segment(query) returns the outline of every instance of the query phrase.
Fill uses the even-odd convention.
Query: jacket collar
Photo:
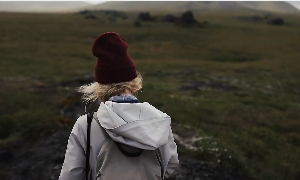
[[[120,103],[139,103],[139,101],[135,96],[131,95],[117,95],[119,96],[114,96],[109,99],[108,101],[110,101]]]

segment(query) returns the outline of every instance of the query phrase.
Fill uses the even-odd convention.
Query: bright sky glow
[[[107,1],[85,1],[85,2],[93,4],[97,4],[102,3]]]
[[[300,1],[286,1],[288,2],[298,9],[300,9]]]

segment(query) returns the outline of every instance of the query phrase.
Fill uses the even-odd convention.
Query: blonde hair
[[[78,88],[78,92],[83,93],[82,98],[83,100],[88,102],[90,101],[94,101],[98,99],[101,102],[107,101],[110,97],[124,93],[126,89],[130,90],[133,95],[137,95],[138,91],[142,89],[142,79],[143,81],[141,74],[137,72],[137,77],[134,79],[130,81],[126,82],[107,84],[103,84],[96,82],[86,85],[84,85]]]

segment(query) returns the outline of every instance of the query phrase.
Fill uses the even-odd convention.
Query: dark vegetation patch
[[[12,120],[13,119],[8,117],[10,116],[2,116],[2,120],[0,122],[0,139],[5,139],[9,137],[13,132],[14,130],[14,125],[15,127],[14,123],[16,123]]]
[[[261,59],[261,55],[260,54],[252,53],[243,52],[237,51],[228,51],[226,52],[222,51],[222,53],[217,53],[213,54],[208,58],[211,60],[219,62],[242,62],[257,61]]]
[[[197,130],[195,128],[191,127],[183,126],[181,124],[181,126],[177,124],[173,124],[175,125],[172,125],[172,129],[175,133],[176,131],[176,134],[183,138],[188,139],[186,138],[191,138],[196,136],[199,135],[199,131],[198,133]]]
[[[168,15],[165,15],[162,19],[163,22],[167,22],[174,23],[180,20],[179,19],[179,18],[171,14],[166,14]]]
[[[242,16],[238,17],[239,20],[244,21],[255,22],[264,23],[272,25],[284,25],[285,23],[284,19],[280,17],[274,17],[273,15],[267,14],[263,16],[256,15],[250,16]]]
[[[81,11],[80,11],[76,14],[86,15],[92,13],[92,11],[87,10],[83,10]]]
[[[94,12],[100,14],[104,14],[104,15],[116,18],[119,18],[124,20],[128,18],[128,17],[125,12],[110,10],[104,10],[102,11],[96,11]]]
[[[70,94],[65,98],[60,101],[58,108],[60,110],[60,114],[64,117],[65,121],[69,121],[70,122],[75,119],[76,119],[80,116],[85,113],[85,108],[86,104],[82,102],[81,98],[81,94],[75,92]],[[89,111],[92,109],[88,108],[87,111]],[[99,105],[99,104],[100,103],[96,104]],[[87,107],[89,107],[88,104]]]
[[[84,11],[81,11],[75,14],[83,15],[85,18],[86,19],[97,19],[97,17],[94,13],[93,11],[86,10],[82,10]]]
[[[173,23],[179,26],[187,27],[191,26],[200,27],[205,27],[210,24],[208,21],[205,21],[201,22],[197,21],[194,17],[194,15],[192,11],[187,11],[183,13],[182,13],[180,17],[175,16],[171,14],[168,14],[162,17],[161,20],[162,22],[166,22]]]
[[[141,12],[139,13],[137,19],[138,17],[138,20],[147,22],[151,22],[156,20],[153,16],[152,18],[149,12]]]
[[[204,161],[208,161],[214,164],[218,164],[222,167],[226,167],[236,171],[237,172],[242,172],[247,173],[247,170],[245,169],[245,165],[244,163],[237,154],[235,154],[232,150],[227,148],[219,139],[207,137],[195,142],[195,145],[199,148],[196,153],[199,159]]]
[[[243,68],[235,69],[234,72],[236,73],[240,73],[242,74],[247,73],[245,74],[250,73],[250,74],[253,73],[260,73],[262,72],[269,73],[274,71],[272,69],[264,68],[260,68],[246,67],[248,68]]]
[[[197,22],[194,18],[194,15],[191,11],[188,11],[184,12],[181,16],[180,21],[181,19],[181,23],[186,24],[193,24]]]
[[[124,12],[112,10],[84,10],[77,13],[78,14],[84,15],[86,19],[98,19],[97,16],[99,16],[104,17],[104,18],[109,20],[110,21],[116,21],[118,19],[125,20],[129,17]]]
[[[164,77],[180,77],[182,78],[195,75],[206,73],[195,69],[188,69],[188,70],[177,72],[165,72],[161,70],[160,70],[153,72],[145,74],[145,75],[149,76]]]
[[[143,24],[139,21],[136,21],[133,23],[134,27],[141,27],[142,25]]]
[[[94,15],[92,14],[89,14],[85,15],[85,18],[88,19],[96,19],[98,18]]]
[[[51,86],[54,87],[68,87],[73,88],[78,87],[85,84],[89,84],[95,81],[95,78],[93,74],[86,74],[84,75],[79,77],[71,80],[61,82],[50,85],[51,88]]]
[[[51,180],[58,179],[61,169],[64,158],[67,142],[71,130],[65,129],[59,129],[55,132],[49,136],[40,137],[38,141],[34,144],[30,144],[30,147],[26,146],[21,149],[10,149],[9,153],[14,154],[15,158],[11,161],[10,160],[11,168],[6,172],[7,179],[13,180],[17,180],[21,178],[25,180],[39,180],[37,179]]]
[[[182,13],[180,17],[176,17],[175,15],[169,14],[166,15],[162,17],[152,17],[149,12],[140,12],[137,16],[137,18],[135,22],[139,21],[142,22],[158,22],[158,21],[166,23],[172,23],[178,26],[185,27],[204,27],[208,25],[209,25],[209,23],[208,21],[198,22],[194,17],[194,15],[192,11],[187,11],[183,13]]]
[[[206,163],[193,160],[181,159],[180,158],[181,165],[181,169],[177,170],[168,180],[185,180],[189,179],[214,180],[251,180],[251,178],[249,178],[238,171],[216,165]]]
[[[238,88],[227,83],[219,81],[195,81],[181,86],[178,90],[181,91],[187,91],[191,90],[202,91],[208,91],[212,89],[227,91],[234,91],[238,90]]]
[[[229,77],[223,76],[217,76],[211,73],[204,69],[188,69],[176,72],[170,71],[159,70],[150,72],[143,75],[147,77],[164,78],[169,81],[173,81],[177,83],[177,84],[181,83],[183,84],[177,87],[178,92],[199,91],[204,91],[219,90],[227,92],[235,92],[241,90],[248,90],[266,93],[269,94],[276,94],[280,90],[287,89],[284,91],[289,92],[287,85],[281,85],[280,81],[271,82],[267,81],[273,74],[275,70],[267,68],[261,68],[247,67],[245,68],[241,68],[233,69],[234,74]],[[243,80],[244,76],[252,76],[250,75],[255,74],[261,78],[267,79],[266,80],[264,83],[256,83],[254,80],[248,81]],[[284,106],[276,105],[271,105],[275,108],[282,109]],[[250,105],[253,101],[243,101],[243,104],[247,104]]]
[[[285,23],[284,19],[280,18],[275,18],[267,20],[267,24],[274,25],[284,25]]]

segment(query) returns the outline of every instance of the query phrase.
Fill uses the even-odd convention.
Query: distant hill
[[[285,1],[287,2],[295,7],[299,10],[300,10],[300,1]]]
[[[181,11],[190,10],[194,11],[213,10],[241,10],[245,9],[254,10],[260,10],[276,12],[281,12],[290,13],[299,12],[299,10],[292,5],[286,2],[280,1],[220,1],[126,1],[118,2],[115,1],[111,2],[106,2],[102,4],[99,4],[89,7],[89,9],[107,9],[111,10],[134,11]]]
[[[90,4],[85,2],[75,1],[0,1],[0,11],[13,12],[67,12],[72,11],[75,9],[82,8],[92,5]]]

